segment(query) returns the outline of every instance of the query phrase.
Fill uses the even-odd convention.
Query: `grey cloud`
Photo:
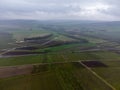
[[[102,18],[108,20],[112,18],[112,20],[120,20],[120,15],[119,10],[120,6],[120,1],[118,0],[1,0],[0,5],[0,19],[42,19],[40,18],[45,19],[84,19],[91,20],[91,16],[95,18],[92,18],[92,20],[102,20]],[[104,5],[108,6],[110,6],[109,8],[105,9]],[[97,4],[99,4],[100,2],[100,5],[103,5],[98,7]]]

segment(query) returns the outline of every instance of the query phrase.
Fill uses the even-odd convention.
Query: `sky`
[[[20,19],[44,20],[94,20],[111,21],[119,21],[120,19],[120,0],[0,0],[0,18],[1,20],[8,19]]]

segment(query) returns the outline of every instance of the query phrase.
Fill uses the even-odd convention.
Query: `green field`
[[[93,70],[99,74],[101,76],[108,82],[113,86],[117,89],[115,90],[120,90],[120,76],[119,78],[120,74],[120,71],[119,73],[120,69],[120,61],[118,60],[119,61],[113,60],[111,61],[104,61],[102,62],[108,66],[107,68],[93,68]]]
[[[74,48],[75,51],[75,48],[84,47],[90,47],[96,45],[92,43],[76,43],[74,44],[68,44],[62,45],[51,47],[49,47],[41,49],[35,50],[36,51],[42,51],[55,52],[59,51],[58,52],[60,51],[67,50],[71,51],[69,50]]]
[[[50,62],[48,63],[57,62],[72,61],[87,60],[120,60],[120,56],[119,55],[115,53],[107,52],[99,51],[101,52],[90,52],[78,53],[62,52],[43,54],[37,55],[21,56],[4,58],[0,58],[0,66],[6,66],[19,65],[26,64],[41,63],[46,63]]]
[[[20,41],[25,39],[23,38],[27,38],[34,37],[43,36],[51,33],[49,31],[41,30],[17,30],[15,31],[10,31],[12,32],[9,32],[13,34],[13,38],[17,40],[15,41]]]
[[[9,44],[12,43],[15,41],[13,37],[11,36],[13,35],[1,35],[0,33],[0,49],[4,49],[14,47],[14,45]]]
[[[112,90],[109,87],[96,77],[90,72],[86,69],[82,67],[79,63],[68,63],[64,64],[52,64],[47,66],[44,66],[44,68],[40,66],[35,66],[38,68],[33,69],[32,74],[28,75],[19,76],[15,77],[13,77],[2,79],[0,81],[0,86],[1,90],[34,90],[32,89],[39,90]],[[46,70],[45,68],[46,67]]]
[[[113,90],[105,82],[113,86],[116,90],[120,90],[120,40],[120,23],[116,24],[104,22],[98,23],[94,22],[90,23],[82,23],[78,21],[67,22],[65,21],[61,22],[45,21],[46,22],[38,21],[14,21],[13,19],[12,23],[8,24],[5,20],[2,26],[0,21],[0,78],[0,90]],[[94,61],[103,63],[106,67],[102,66],[96,67],[91,67],[86,65],[87,67],[83,66],[86,64],[82,64],[82,61]],[[26,69],[27,65],[33,67],[29,69],[32,72],[25,74],[16,74],[19,72],[26,72],[27,70],[23,70],[23,66]],[[7,77],[3,78],[2,75],[7,72],[13,77]],[[20,56],[19,53],[23,53]],[[12,70],[15,69],[16,71]]]

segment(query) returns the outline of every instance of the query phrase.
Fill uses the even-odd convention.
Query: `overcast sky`
[[[65,19],[89,20],[120,20],[120,0],[0,0],[0,19],[29,19],[44,20]]]

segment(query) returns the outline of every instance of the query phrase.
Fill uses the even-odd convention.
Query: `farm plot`
[[[41,63],[43,59],[43,56],[41,55],[31,55],[27,56],[22,56],[14,57],[10,57],[0,58],[0,66],[12,66],[19,65],[30,64],[37,63]]]
[[[95,68],[97,69],[92,69],[102,77],[109,83],[114,87],[117,89],[115,90],[120,90],[120,85],[119,87],[120,81],[120,76],[119,78],[120,73],[120,69],[118,68]]]
[[[91,52],[77,53],[63,52],[47,53],[39,54],[35,55],[21,56],[8,57],[0,58],[0,66],[7,66],[27,64],[40,63],[45,63],[50,62],[48,63],[56,62],[73,61],[88,60],[100,60],[104,61],[115,60],[120,60],[120,56],[118,54],[109,52],[103,52],[99,51],[101,52]]]
[[[38,90],[113,90],[110,88],[100,80],[96,77],[90,72],[80,64],[76,62],[73,63],[52,64],[44,65],[36,65],[31,73],[32,74],[18,76],[14,77],[12,77],[0,79],[0,86],[1,90],[35,90],[33,89]]]
[[[98,51],[96,52],[91,52],[95,55],[97,56],[95,57],[98,57],[102,60],[120,60],[120,55],[116,53],[108,51]]]
[[[111,61],[101,61],[108,66],[107,68],[103,67],[96,68],[92,68],[92,70],[93,70],[99,75],[103,78],[114,87],[117,89],[115,90],[120,90],[120,76],[119,78],[120,74],[120,61],[115,61],[117,60],[113,61],[115,60]]]
[[[80,61],[88,67],[107,67],[107,65],[106,65],[100,61]]]

